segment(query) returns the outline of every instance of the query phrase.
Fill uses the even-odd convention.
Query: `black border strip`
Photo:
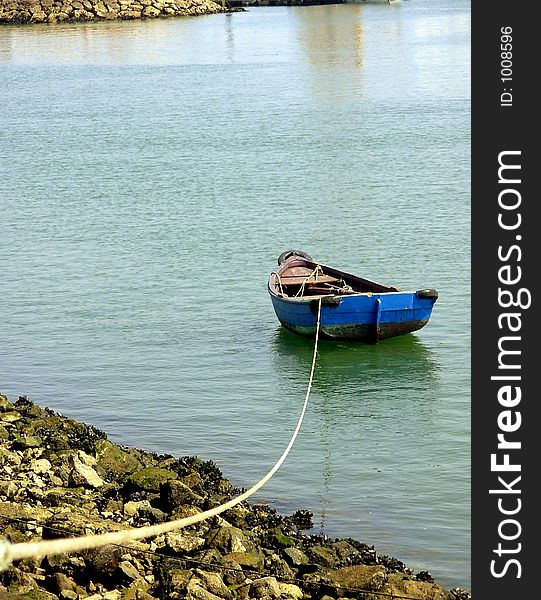
[[[536,179],[541,173],[534,136],[540,122],[534,88],[539,72],[537,61],[541,54],[536,44],[534,6],[530,3],[495,0],[491,2],[473,2],[472,11],[472,594],[474,599],[491,600],[537,597],[534,580],[537,574],[539,522],[539,449],[537,439],[541,437],[541,423],[537,420],[539,397],[536,374],[541,368],[537,347],[538,266],[541,256],[537,235],[535,209],[540,200]]]

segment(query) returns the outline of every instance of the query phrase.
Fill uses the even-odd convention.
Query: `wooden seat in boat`
[[[282,276],[281,281],[282,285],[301,285],[304,283],[307,285],[311,284],[324,283],[337,283],[341,280],[335,277],[327,275],[318,274],[316,278],[313,274],[309,277],[306,275],[292,275]]]

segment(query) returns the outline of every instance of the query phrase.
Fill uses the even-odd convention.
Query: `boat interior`
[[[282,296],[293,298],[300,298],[318,296],[339,295],[366,294],[399,291],[397,288],[380,284],[315,263],[301,259],[290,259],[271,275],[269,283],[272,291]]]

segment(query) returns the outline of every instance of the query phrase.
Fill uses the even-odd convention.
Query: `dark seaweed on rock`
[[[222,480],[222,475],[221,471],[213,461],[204,461],[195,457],[192,464],[192,469],[197,471],[210,488],[216,489]]]
[[[105,433],[95,427],[78,423],[74,421],[70,421],[66,432],[66,436],[72,449],[80,449],[86,452],[91,453],[95,452],[97,442],[104,439],[107,437]]]
[[[362,543],[358,541],[351,538],[346,538],[345,541],[354,548],[358,557],[359,562],[356,564],[365,564],[369,565],[373,564],[377,564],[378,560],[378,556],[374,546],[369,546],[368,544]],[[399,560],[398,563],[402,564]]]
[[[33,434],[41,439],[44,447],[53,451],[73,449],[79,449],[90,453],[95,451],[97,442],[107,438],[106,433],[91,425],[87,425],[64,417],[48,409],[44,410],[38,407],[26,396],[20,396],[14,405],[21,415],[30,419],[37,419],[32,429]],[[51,429],[51,423],[59,424],[59,430]]]

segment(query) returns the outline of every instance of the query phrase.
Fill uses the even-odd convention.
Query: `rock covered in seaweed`
[[[332,599],[358,597],[362,590],[375,600],[394,594],[424,600],[467,600],[472,596],[463,589],[447,590],[436,584],[425,570],[416,575],[399,560],[378,554],[374,548],[351,539],[341,540],[302,533],[311,527],[311,513],[302,510],[286,517],[264,504],[244,503],[214,518],[186,528],[124,546],[111,545],[77,554],[22,560],[0,574],[0,597],[63,600],[130,600],[177,599],[204,600]],[[193,457],[161,456],[111,443],[103,432],[32,404],[25,396],[13,404],[0,394],[0,533],[13,543],[126,529],[191,515],[216,506],[241,492],[223,477],[216,464]]]

